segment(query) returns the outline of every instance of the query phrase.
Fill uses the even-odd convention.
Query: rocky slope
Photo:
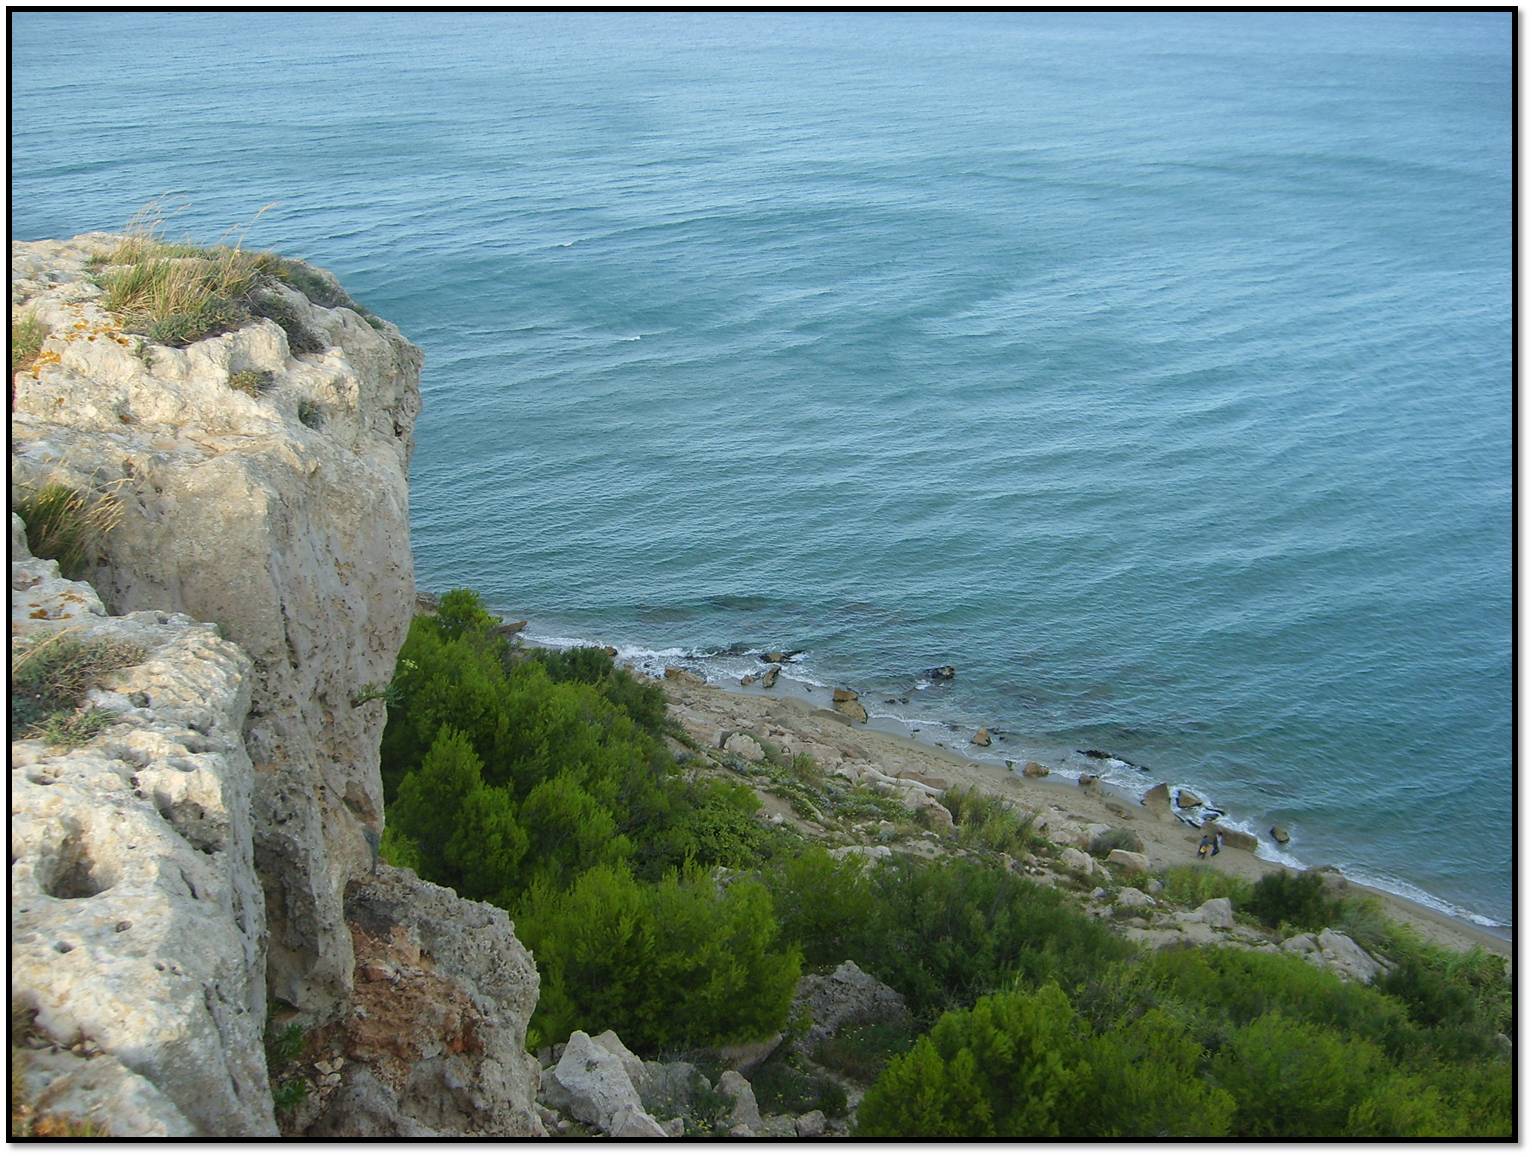
[[[36,318],[49,330],[38,355],[13,376],[12,502],[50,482],[116,500],[122,512],[83,584],[63,584],[44,563],[13,570],[12,634],[54,630],[67,616],[142,642],[151,657],[104,694],[118,720],[86,746],[67,752],[22,742],[11,751],[24,853],[13,866],[14,934],[30,937],[13,973],[13,988],[50,1056],[73,1043],[113,1061],[173,1103],[180,1115],[140,1113],[146,1131],[244,1134],[274,1131],[261,1042],[267,1018],[312,1034],[360,1015],[358,945],[377,946],[347,911],[347,885],[368,878],[383,811],[377,752],[386,714],[381,698],[414,605],[406,484],[422,354],[389,325],[345,307],[328,308],[273,280],[265,287],[285,321],[257,320],[177,350],[145,341],[104,308],[90,262],[111,252],[119,239],[95,233],[66,241],[12,245],[12,318]],[[409,879],[394,880],[392,953],[418,952],[417,972],[439,977],[438,997],[474,1010],[473,1072],[409,1063],[401,1105],[426,1105],[430,1080],[480,1079],[483,1062],[499,1068],[477,1110],[423,1110],[423,1129],[532,1133],[536,1067],[519,1047],[536,993],[536,974],[504,916]],[[487,948],[433,958],[424,927],[483,927]],[[180,1031],[200,1020],[208,1050],[170,1054],[195,1038]],[[66,984],[56,958],[70,959],[79,976]],[[198,1073],[225,1086],[188,1092]],[[424,924],[409,914],[421,902],[436,915]]]

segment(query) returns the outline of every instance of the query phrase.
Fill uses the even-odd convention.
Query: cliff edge
[[[94,1118],[123,1131],[243,1135],[275,1132],[262,1043],[268,1025],[317,1036],[362,1014],[356,913],[347,909],[347,886],[371,878],[383,807],[378,761],[386,687],[414,605],[407,480],[422,354],[392,326],[360,310],[324,272],[282,261],[287,277],[256,276],[262,309],[178,348],[132,332],[104,293],[125,239],[93,233],[67,241],[12,245],[12,510],[52,488],[113,509],[71,583],[25,549],[47,553],[13,515],[12,656],[64,629],[85,640],[101,632],[143,651],[145,659],[100,681],[90,702],[112,719],[96,737],[70,747],[31,739],[12,745],[13,827],[26,847],[13,864],[13,936],[26,939],[13,967],[13,1018],[32,1016],[32,1097],[46,1094],[44,1053],[114,1063],[149,1086],[133,1119],[99,1109]],[[430,1109],[427,1041],[391,1076],[422,1130],[535,1132],[536,1065],[520,1048],[536,993],[536,972],[508,922],[402,873],[389,873],[394,950],[421,931],[410,897],[425,903],[436,923],[482,926],[501,961],[490,979],[454,959],[450,970],[424,963],[491,1031],[458,1050],[502,1070],[490,1101],[472,1111]],[[306,1080],[325,1100],[339,1083],[329,1065]],[[17,319],[41,336],[17,365]],[[175,1106],[153,1122],[151,1091]],[[63,983],[60,958],[77,974]]]

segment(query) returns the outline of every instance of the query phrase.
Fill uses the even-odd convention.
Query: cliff
[[[257,278],[265,308],[228,331],[174,349],[125,330],[123,317],[105,308],[100,267],[121,239],[98,234],[12,246],[12,320],[47,328],[39,349],[13,370],[12,507],[53,485],[115,511],[76,583],[29,555],[13,516],[12,657],[64,627],[77,643],[103,637],[144,657],[98,681],[89,702],[112,718],[99,735],[68,747],[28,739],[13,744],[13,1022],[28,1020],[28,1098],[81,1115],[81,1105],[111,1131],[243,1135],[276,1132],[262,1042],[269,1022],[304,1042],[297,1066],[333,1044],[337,1062],[297,1077],[314,1090],[296,1124],[317,1122],[354,1065],[378,1069],[373,1109],[407,1131],[530,1133],[541,1129],[531,1108],[538,1070],[520,1046],[536,995],[536,971],[503,914],[388,869],[371,876],[383,805],[378,760],[386,686],[414,604],[406,485],[422,355],[393,326],[334,301],[350,301],[328,275],[302,266],[303,279]],[[380,967],[372,952],[388,956],[402,1000],[453,1010],[466,1029],[455,1044],[416,1033],[387,1060],[353,1060],[345,1050],[368,1052],[357,1018],[388,1014],[390,1001],[359,994]],[[115,1072],[112,1094],[66,1095],[85,1069]],[[388,893],[360,919],[357,889]],[[463,1083],[473,1083],[478,1104],[449,1104]],[[441,929],[480,929],[471,947]]]

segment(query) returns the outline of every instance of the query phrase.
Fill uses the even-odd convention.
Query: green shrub
[[[1347,1131],[1352,1113],[1384,1068],[1383,1056],[1373,1044],[1345,1036],[1332,1029],[1298,1021],[1273,1011],[1242,1027],[1213,1061],[1211,1078],[1234,1097],[1237,1108],[1233,1127],[1239,1136],[1297,1138],[1342,1136]]]
[[[913,1033],[909,1023],[887,1022],[844,1027],[818,1043],[812,1058],[822,1066],[864,1085],[872,1083],[894,1057],[902,1055],[913,1046]]]
[[[252,316],[268,319],[276,323],[286,333],[290,354],[298,356],[322,352],[328,347],[325,339],[311,330],[293,305],[278,294],[270,292],[262,292],[253,295],[248,302]]]
[[[104,291],[102,307],[121,316],[124,329],[143,334],[156,343],[181,347],[204,337],[238,327],[250,317],[249,302],[257,281],[254,255],[236,247],[210,248],[193,256],[165,256],[151,250],[134,263],[111,266],[97,276]]]
[[[846,1090],[836,1081],[806,1070],[796,1056],[774,1056],[753,1071],[749,1079],[762,1115],[786,1114],[799,1115],[818,1109],[828,1117],[844,1117],[847,1110]]]
[[[721,892],[701,870],[671,873],[654,885],[637,881],[626,867],[599,866],[583,874],[566,893],[543,881],[534,885],[516,912],[517,935],[531,948],[540,966],[541,993],[534,1021],[546,1040],[563,1040],[577,1027],[610,1026],[636,1052],[759,1040],[782,1027],[799,973],[799,954],[776,948],[777,930],[769,894],[757,883],[737,883]]]
[[[1094,855],[1099,857],[1107,855],[1112,850],[1120,849],[1140,853],[1144,850],[1143,842],[1136,832],[1126,828],[1112,828],[1095,836],[1090,842],[1089,851]]]
[[[300,292],[315,304],[328,308],[345,307],[367,317],[369,313],[353,299],[330,274],[306,263],[269,253],[256,254],[256,267],[258,271]]]
[[[50,482],[22,494],[12,508],[26,526],[28,544],[34,556],[57,560],[62,576],[79,580],[98,562],[104,542],[121,517],[122,505],[115,493],[84,493],[60,482]]]
[[[1237,910],[1248,904],[1252,886],[1245,880],[1213,869],[1204,863],[1173,866],[1162,877],[1163,887],[1160,898],[1163,902],[1185,908],[1196,908],[1210,899],[1228,898]]]
[[[1269,928],[1278,928],[1287,923],[1295,928],[1316,931],[1339,921],[1340,905],[1326,896],[1323,880],[1317,873],[1290,874],[1283,871],[1264,875],[1254,886],[1244,908]]]

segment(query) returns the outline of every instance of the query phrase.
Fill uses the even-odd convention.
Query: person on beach
[[[1212,838],[1212,847],[1211,854],[1214,856],[1218,855],[1221,850],[1222,839],[1221,838],[1221,833],[1214,831]]]
[[[1213,837],[1209,835],[1204,835],[1200,841],[1197,850],[1197,855],[1200,860],[1206,860],[1215,847],[1215,841]]]

